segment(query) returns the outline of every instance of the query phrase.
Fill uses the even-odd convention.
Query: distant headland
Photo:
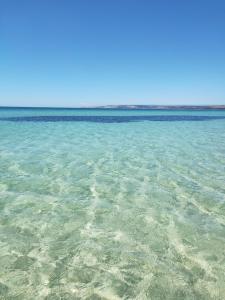
[[[131,109],[150,110],[188,110],[186,109],[193,110],[215,110],[213,109],[225,110],[225,105],[181,105],[108,105],[104,106],[99,106],[95,108],[106,109],[128,109],[133,110]]]

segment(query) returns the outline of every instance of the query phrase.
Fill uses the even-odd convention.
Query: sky
[[[225,104],[225,0],[18,0],[0,0],[0,106],[52,106],[73,107],[103,105],[130,104],[139,104],[184,105]]]

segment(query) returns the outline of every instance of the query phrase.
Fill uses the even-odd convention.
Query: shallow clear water
[[[87,299],[91,300],[104,299],[181,299],[225,299],[225,118],[217,119],[213,116],[225,117],[225,111],[124,111],[102,110],[0,109],[0,295],[0,299]],[[80,121],[68,120],[26,120],[21,117],[54,116],[92,116],[92,122],[85,119]],[[118,117],[125,116],[163,116],[163,120],[131,120],[117,123]],[[172,120],[164,116],[206,116],[212,118],[201,120]],[[94,122],[93,116],[115,116],[114,122]]]

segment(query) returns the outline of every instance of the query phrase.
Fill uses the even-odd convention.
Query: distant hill
[[[148,109],[153,110],[166,110],[164,109],[172,110],[170,109],[177,110],[211,110],[216,109],[221,110],[225,110],[225,105],[206,105],[202,106],[194,105],[171,105],[165,106],[167,105],[108,105],[104,106],[99,106],[95,108],[106,109],[137,109],[144,110]]]

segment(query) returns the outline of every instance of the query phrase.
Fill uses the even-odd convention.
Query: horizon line
[[[77,106],[16,106],[0,105],[0,108],[13,109],[66,109],[130,109],[128,110],[137,109],[143,109],[141,110],[148,109],[168,109],[172,108],[177,109],[181,109],[185,108],[194,109],[225,109],[225,104],[199,104],[195,105],[185,104],[172,104],[168,105],[154,104],[123,104],[113,105],[109,104],[109,105]]]

